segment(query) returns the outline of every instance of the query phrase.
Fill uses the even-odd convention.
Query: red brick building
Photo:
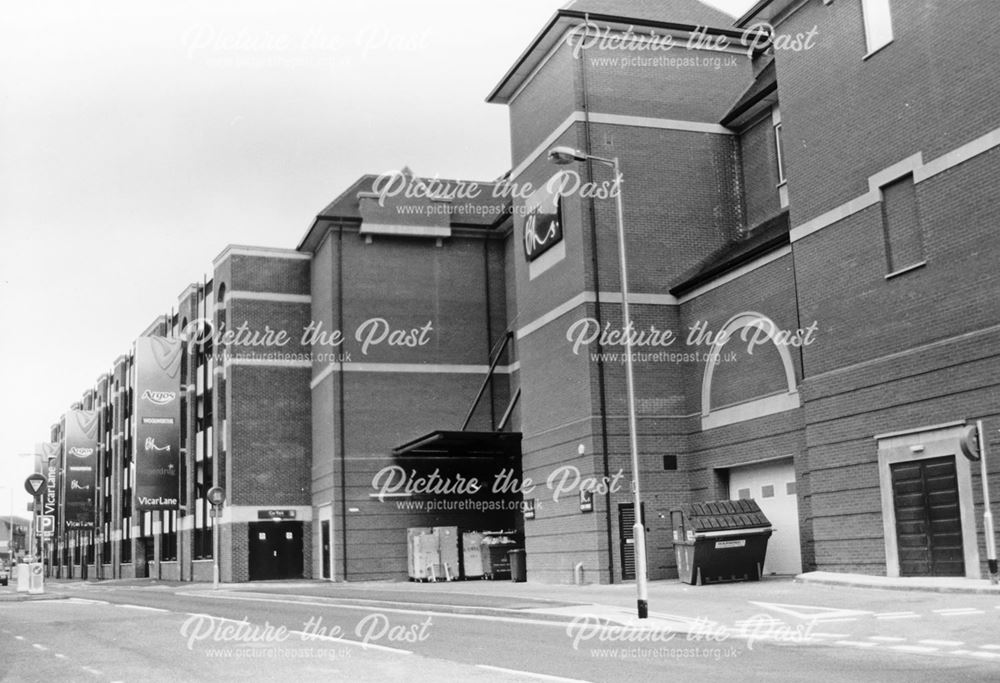
[[[491,183],[365,175],[320,212],[297,247],[288,251],[231,246],[216,259],[211,277],[184,290],[175,309],[143,334],[177,338],[203,318],[216,329],[285,330],[291,344],[188,344],[182,371],[185,463],[180,512],[132,513],[131,373],[128,353],[84,397],[82,407],[102,411],[103,483],[96,539],[74,530],[60,536],[57,560],[66,572],[87,562],[107,575],[208,580],[212,550],[206,490],[218,484],[228,493],[220,524],[222,577],[228,581],[295,576],[355,580],[407,577],[407,528],[442,526],[509,532],[525,542],[528,578],[542,582],[617,581],[633,578],[631,482],[614,193],[621,191],[635,335],[636,409],[650,578],[676,577],[669,512],[690,501],[755,498],[775,525],[765,572],[790,573],[813,569],[881,574],[982,576],[986,566],[980,470],[958,451],[963,428],[981,419],[994,454],[1000,446],[1000,294],[997,181],[1000,169],[999,77],[988,61],[999,54],[1000,18],[984,3],[903,3],[898,0],[763,1],[737,22],[697,2],[580,0],[557,12],[487,97],[510,111],[512,168]],[[556,168],[547,155],[557,145],[620,162],[622,178],[597,161]],[[1000,477],[994,458],[989,465],[995,505]]]

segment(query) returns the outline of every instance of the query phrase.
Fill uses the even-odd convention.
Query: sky
[[[28,500],[22,481],[32,471],[34,444],[46,440],[50,427],[156,316],[169,312],[181,290],[210,271],[212,259],[229,243],[294,248],[317,213],[361,175],[409,166],[417,175],[490,180],[510,169],[507,108],[484,103],[484,98],[564,0],[426,0],[422,2],[301,0],[37,1],[19,3],[7,0],[0,3],[0,377],[0,516],[12,510],[23,517]],[[707,3],[739,16],[753,0],[715,0]]]

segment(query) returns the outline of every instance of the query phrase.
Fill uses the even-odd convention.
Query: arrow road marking
[[[750,604],[805,620],[822,621],[836,621],[852,620],[860,616],[872,614],[872,611],[833,608],[818,606],[750,601]]]

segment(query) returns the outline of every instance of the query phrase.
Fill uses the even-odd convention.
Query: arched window
[[[722,328],[708,354],[702,381],[702,429],[706,430],[795,409],[800,406],[795,372],[788,344],[776,343],[776,334],[780,329],[769,317],[749,310],[732,317]],[[746,378],[750,390],[749,394],[741,400],[728,403],[713,402],[713,384],[718,367],[731,362],[722,372],[739,377],[739,372],[756,373]],[[752,361],[754,365],[752,372],[748,367]],[[759,362],[763,358],[769,362]]]

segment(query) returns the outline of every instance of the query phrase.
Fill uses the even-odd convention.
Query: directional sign
[[[37,519],[38,521],[38,534],[42,536],[52,536],[55,530],[55,517],[51,515],[39,515]]]
[[[28,494],[34,496],[40,496],[45,492],[46,484],[46,478],[41,474],[37,473],[33,473],[26,478],[24,486]]]

